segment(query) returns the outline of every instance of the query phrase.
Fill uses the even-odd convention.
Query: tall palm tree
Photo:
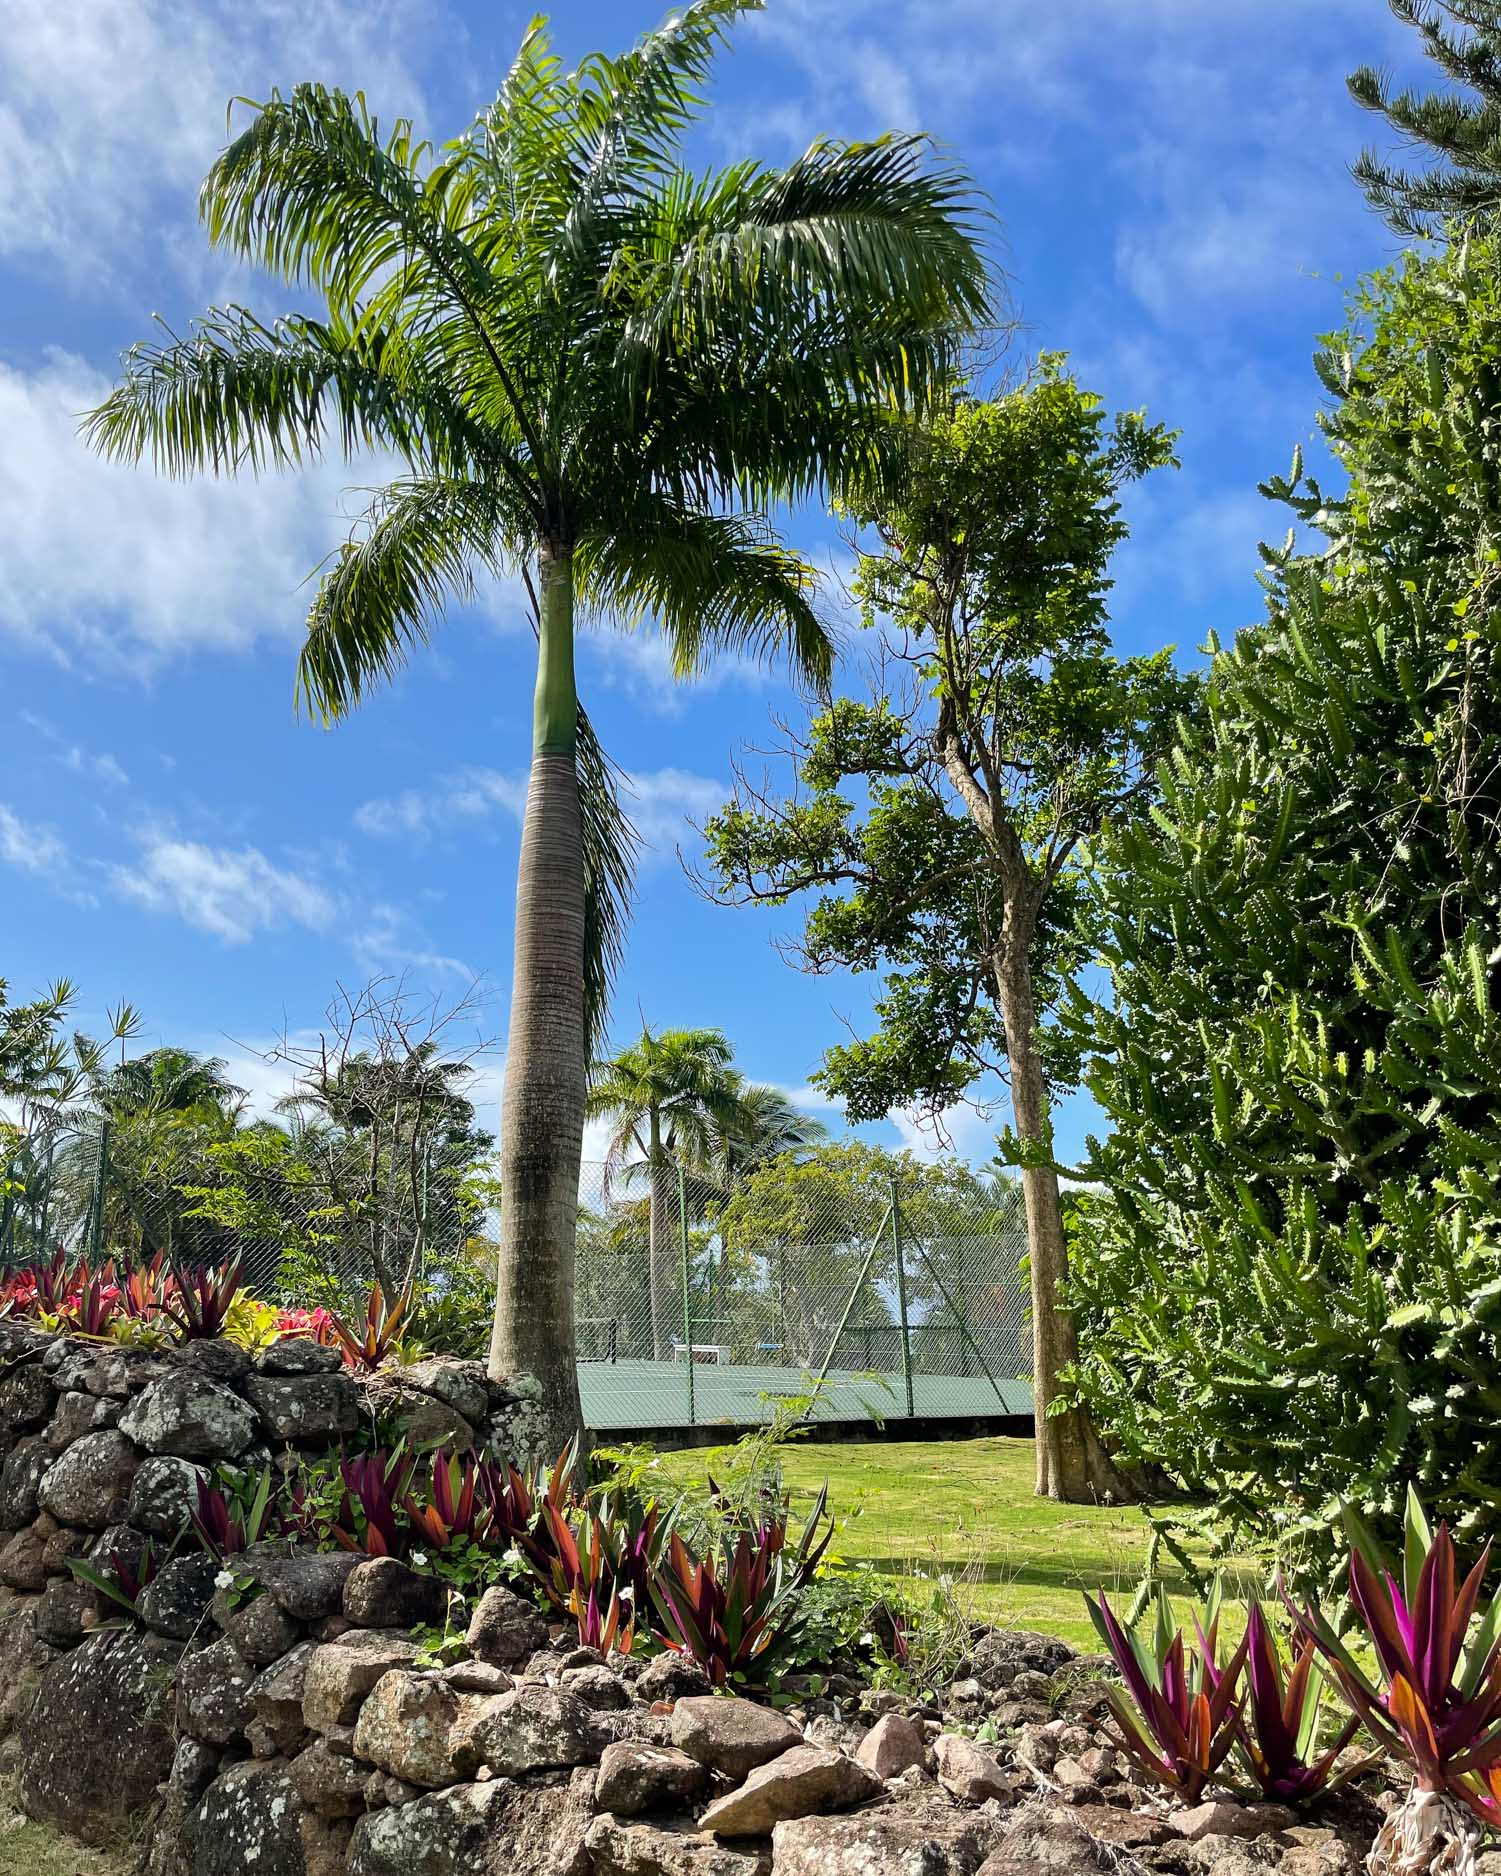
[[[740,1091],[738,1124],[734,1132],[726,1135],[720,1146],[721,1171],[726,1184],[779,1155],[818,1145],[828,1137],[824,1123],[803,1113],[781,1089],[767,1084],[744,1083]]]
[[[679,1171],[702,1174],[715,1166],[726,1139],[739,1133],[744,1123],[741,1078],[731,1065],[731,1046],[721,1029],[671,1029],[654,1036],[650,1030],[613,1057],[595,1064],[585,1107],[589,1117],[610,1120],[612,1129],[605,1162],[606,1181],[644,1177],[648,1182],[648,1270],[653,1352],[657,1360],[667,1355],[675,1325],[672,1307],[676,1237],[672,1223]]]
[[[324,310],[264,324],[240,308],[213,309],[185,336],[133,349],[118,387],[87,422],[97,448],[177,474],[299,464],[331,439],[348,454],[379,448],[404,462],[326,571],[311,608],[297,694],[326,720],[341,716],[423,642],[447,602],[471,594],[476,574],[523,573],[538,641],[532,768],[522,837],[501,1152],[504,1192],[493,1370],[534,1372],[555,1434],[578,1424],[571,1279],[591,1012],[597,1022],[622,933],[631,857],[605,764],[578,704],[573,664],[576,605],[630,624],[654,614],[683,674],[721,647],[787,652],[809,678],[826,676],[831,648],[811,600],[812,570],[770,536],[763,510],[899,458],[891,412],[924,403],[952,370],[959,334],[991,318],[967,181],[912,135],[853,145],[821,141],[781,171],[744,163],[704,176],[679,168],[680,137],[701,108],[698,87],[731,23],[762,0],[697,0],[618,59],[594,55],[566,74],[535,21],[495,101],[464,136],[437,152],[400,119],[384,136],[362,99],[306,83],[263,104],[210,170],[199,203],[211,242],[317,292]]]

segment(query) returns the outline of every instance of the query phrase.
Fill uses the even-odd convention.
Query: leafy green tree
[[[131,352],[122,383],[89,422],[99,449],[176,473],[297,465],[332,439],[348,453],[381,448],[406,467],[376,498],[318,587],[299,668],[299,693],[324,719],[340,717],[423,642],[447,601],[470,594],[476,576],[523,571],[539,636],[532,767],[521,852],[501,1156],[505,1193],[493,1368],[537,1374],[554,1436],[579,1424],[572,1340],[572,1274],[591,1005],[596,1029],[622,928],[629,845],[576,695],[575,605],[630,623],[655,614],[684,674],[721,647],[786,652],[808,677],[827,675],[830,647],[809,596],[811,569],[771,538],[760,511],[880,461],[887,409],[921,404],[951,368],[958,331],[990,316],[965,179],[929,163],[925,140],[907,135],[854,146],[821,141],[782,171],[744,163],[700,177],[679,168],[679,141],[701,106],[697,88],[730,24],[760,0],[696,0],[622,57],[592,56],[566,74],[534,21],[495,102],[466,134],[436,153],[404,120],[383,135],[361,99],[307,83],[264,104],[209,172],[200,205],[211,242],[318,294],[323,311],[266,325],[240,309],[214,310],[185,337]]]
[[[1214,1492],[1235,1540],[1295,1539],[1327,1559],[1341,1499],[1395,1537],[1409,1483],[1433,1510],[1476,1538],[1499,1528],[1501,1453],[1494,1438],[1501,1337],[1501,723],[1496,704],[1501,634],[1501,306],[1497,244],[1480,240],[1381,274],[1357,297],[1354,328],[1328,342],[1318,366],[1334,401],[1323,428],[1349,487],[1334,495],[1294,468],[1267,487],[1311,538],[1268,553],[1269,617],[1214,656],[1206,717],[1171,753],[1153,822],[1111,830],[1100,853],[1111,996],[1082,1002],[1075,1020],[1099,1052],[1087,1079],[1112,1128],[1088,1168],[1110,1197],[1083,1207],[1074,1289],[1083,1320],[1078,1387],[1136,1457]]]
[[[1038,1493],[1079,1502],[1128,1490],[1083,1412],[1060,1397],[1056,1376],[1077,1354],[1073,1322],[1059,1299],[1068,1264],[1051,1140],[1050,1090],[1071,1080],[1078,1057],[1044,1018],[1063,971],[1082,956],[1081,849],[1111,820],[1143,815],[1153,792],[1153,764],[1192,688],[1164,654],[1118,661],[1110,652],[1106,621],[1109,556],[1127,533],[1117,497],[1121,485],[1173,460],[1171,435],[1134,413],[1113,421],[1050,355],[1026,384],[990,400],[966,397],[908,434],[909,464],[899,494],[853,500],[851,518],[866,532],[854,584],[867,625],[886,629],[882,695],[868,703],[842,698],[813,722],[797,766],[803,794],[781,802],[745,789],[705,830],[720,898],[778,905],[814,892],[801,944],[807,968],[868,970],[889,966],[874,1036],[830,1050],[815,1081],[844,1100],[852,1120],[874,1118],[913,1101],[941,1114],[991,1068],[1008,1074],[1026,1205],[1033,1311]]]
[[[1347,82],[1354,101],[1384,117],[1405,143],[1432,158],[1430,167],[1419,172],[1392,164],[1375,151],[1364,151],[1353,171],[1371,203],[1400,234],[1423,238],[1442,234],[1450,223],[1478,216],[1491,219],[1501,207],[1501,0],[1388,0],[1393,15],[1418,32],[1424,53],[1456,89],[1424,94],[1408,89],[1395,91],[1383,74],[1369,66],[1358,69]]]

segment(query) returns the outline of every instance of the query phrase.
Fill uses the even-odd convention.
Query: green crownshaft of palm
[[[119,386],[87,422],[96,448],[176,474],[297,466],[331,446],[400,463],[321,577],[298,667],[298,699],[327,721],[340,717],[423,642],[447,604],[470,598],[482,576],[524,575],[538,635],[533,761],[522,843],[502,1143],[504,1206],[494,1368],[536,1373],[555,1428],[577,1418],[571,1319],[572,1257],[590,1024],[598,1028],[627,916],[633,841],[576,694],[575,607],[630,627],[654,617],[683,676],[720,650],[783,655],[816,683],[832,662],[807,563],[778,543],[763,518],[769,505],[897,470],[894,412],[922,405],[953,370],[960,336],[992,317],[968,183],[914,135],[852,145],[820,141],[782,170],[744,163],[704,176],[680,168],[680,139],[701,108],[699,88],[730,25],[761,0],[697,0],[619,59],[595,55],[567,73],[535,20],[495,101],[457,141],[436,150],[402,120],[383,133],[360,97],[305,83],[260,105],[208,174],[199,205],[211,242],[316,294],[322,310],[265,324],[237,306],[210,310],[186,335],[132,349]]]

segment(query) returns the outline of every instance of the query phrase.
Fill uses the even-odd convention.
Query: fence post
[[[902,1368],[908,1419],[915,1417],[910,1331],[902,1233],[899,1180],[894,1174],[891,1183],[892,1193],[891,1214],[893,1247],[901,1332]]]
[[[108,1177],[110,1125],[109,1116],[103,1116],[100,1125],[100,1138],[89,1232],[90,1260],[97,1263],[102,1247],[105,1186]]]
[[[690,1425],[696,1425],[695,1376],[692,1329],[692,1318],[689,1285],[689,1252],[688,1219],[684,1168],[680,1160],[677,1167],[680,1232],[680,1279],[682,1303],[682,1315],[687,1374],[688,1416]]]

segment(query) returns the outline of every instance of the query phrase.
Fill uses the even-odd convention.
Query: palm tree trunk
[[[1050,1411],[1059,1394],[1058,1374],[1078,1356],[1074,1318],[1059,1302],[1059,1289],[1067,1277],[1068,1259],[1057,1176],[1050,1167],[1034,1166],[1022,1170],[1029,1254],[1033,1329],[1033,1374],[1036,1494],[1069,1503],[1126,1502],[1136,1495],[1102,1445],[1086,1410],[1079,1407]],[[1007,892],[1001,944],[993,964],[1005,1031],[1015,1129],[1020,1141],[1052,1147],[1049,1105],[1036,1038],[1036,1016],[1030,953],[1036,915],[1024,893]]]
[[[667,1305],[666,1261],[671,1233],[669,1175],[662,1139],[660,1110],[654,1105],[650,1111],[648,1152],[649,1168],[648,1243],[648,1279],[653,1358],[659,1362],[667,1357],[670,1332]]]
[[[540,1449],[552,1455],[581,1430],[574,1324],[575,1255],[587,1064],[584,979],[585,897],[581,817],[575,752],[577,708],[573,663],[573,572],[569,550],[552,542],[539,553],[541,608],[533,756],[518,871],[512,996],[501,1131],[502,1202],[496,1309],[489,1364],[492,1378],[532,1377],[540,1390]]]

